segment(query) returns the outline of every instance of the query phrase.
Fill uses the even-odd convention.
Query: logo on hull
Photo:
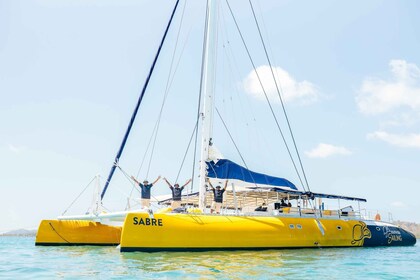
[[[359,222],[359,223],[354,225],[353,228],[353,232],[351,244],[357,246],[363,246],[364,242],[365,237],[366,238],[370,239],[371,237],[371,233],[367,226],[364,222]]]

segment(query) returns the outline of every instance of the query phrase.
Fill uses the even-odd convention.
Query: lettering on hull
[[[133,217],[133,225],[153,226],[163,226],[163,224],[162,219],[148,218],[143,218]]]
[[[400,231],[395,229],[390,228],[386,226],[384,228],[383,226],[384,236],[386,237],[388,245],[395,241],[398,242],[402,242],[402,236]]]

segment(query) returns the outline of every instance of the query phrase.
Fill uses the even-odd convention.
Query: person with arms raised
[[[142,208],[149,208],[150,206],[151,189],[153,185],[154,185],[160,180],[161,176],[158,177],[153,183],[149,184],[148,180],[146,178],[143,182],[143,184],[138,181],[134,176],[131,176],[131,179],[137,183],[135,184],[138,184],[141,190],[141,204]]]
[[[214,196],[214,200],[212,203],[211,209],[211,213],[213,213],[215,210],[217,214],[220,214],[221,206],[222,208],[223,199],[223,195],[226,190],[228,182],[228,180],[225,181],[225,185],[223,189],[222,190],[220,185],[219,185],[214,188],[210,181],[210,180],[207,179],[207,182],[212,189]]]
[[[183,189],[193,180],[191,179],[187,180],[185,184],[181,187],[180,188],[178,183],[173,184],[175,185],[174,186],[165,178],[163,178],[168,185],[172,192],[172,199],[171,208],[174,209],[181,207],[181,198]]]

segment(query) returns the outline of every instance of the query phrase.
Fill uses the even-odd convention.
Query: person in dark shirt
[[[264,203],[256,208],[255,209],[254,211],[259,211],[263,212],[267,211],[267,204],[265,204],[265,201]]]
[[[229,180],[226,180],[225,185],[223,189],[221,189],[220,185],[216,186],[216,188],[214,188],[209,180],[207,180],[207,181],[209,185],[212,189],[214,196],[214,200],[212,203],[211,208],[211,212],[212,214],[215,210],[217,214],[219,214],[222,206],[223,200],[223,195],[227,187],[228,181]]]
[[[256,207],[254,211],[260,211],[264,212],[267,211],[267,207],[266,203],[263,203],[263,204],[257,207],[257,209]]]
[[[285,199],[281,199],[281,207],[286,207],[289,205],[283,200]]]
[[[181,197],[183,189],[193,180],[191,179],[187,180],[187,181],[181,188],[177,182],[173,187],[172,184],[165,178],[163,178],[168,185],[172,192],[172,199],[171,208],[174,209],[181,207]]]
[[[143,184],[138,181],[134,176],[131,176],[131,180],[132,178],[139,186],[141,190],[141,204],[142,208],[149,208],[150,206],[151,189],[153,185],[154,185],[160,180],[161,176],[160,176],[152,183],[150,185],[147,179],[143,181]]]

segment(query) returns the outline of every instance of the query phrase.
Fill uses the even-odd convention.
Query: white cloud
[[[399,201],[395,201],[391,203],[391,206],[398,208],[405,208],[406,206],[403,202]]]
[[[371,139],[376,139],[384,141],[392,145],[400,147],[409,148],[420,148],[420,134],[413,134],[415,133],[407,134],[394,134],[383,131],[377,131],[367,135],[367,138],[373,140]]]
[[[408,127],[406,128],[412,127],[420,123],[420,112],[404,112],[393,116],[388,120],[382,121],[380,122],[380,126],[383,130],[385,127]]]
[[[390,70],[392,73],[392,78],[388,81],[375,78],[368,78],[364,80],[356,98],[356,102],[361,112],[365,114],[369,114],[373,115],[383,113],[390,112],[400,108],[409,108],[413,110],[420,110],[420,69],[416,64],[410,63],[404,60],[391,60],[389,63]]]
[[[311,158],[325,158],[336,155],[351,155],[352,153],[351,151],[344,147],[336,146],[328,144],[320,143],[318,146],[310,151],[305,152],[306,155]]]
[[[14,153],[20,153],[22,152],[27,148],[23,146],[18,146],[20,147],[10,144],[9,145],[9,150]]]
[[[420,68],[415,64],[399,59],[389,61],[389,67],[391,75],[390,79],[386,80],[375,78],[368,78],[364,80],[356,98],[356,102],[360,111],[365,114],[370,115],[384,115],[385,119],[379,122],[380,127],[377,131],[367,134],[367,139],[372,140],[380,140],[394,146],[406,148],[420,148],[420,134],[407,132],[408,128],[415,129],[420,122]],[[400,127],[400,133],[393,133],[385,131],[392,127],[393,128]]]
[[[297,102],[304,104],[313,103],[319,99],[319,94],[315,85],[310,82],[305,80],[300,82],[296,81],[287,71],[279,67],[273,67],[273,70],[276,76],[277,85],[281,91],[284,102]],[[259,76],[270,101],[280,103],[275,83],[269,65],[258,66],[256,70]],[[243,81],[242,85],[247,93],[259,99],[265,100],[265,96],[256,73],[253,69]]]

